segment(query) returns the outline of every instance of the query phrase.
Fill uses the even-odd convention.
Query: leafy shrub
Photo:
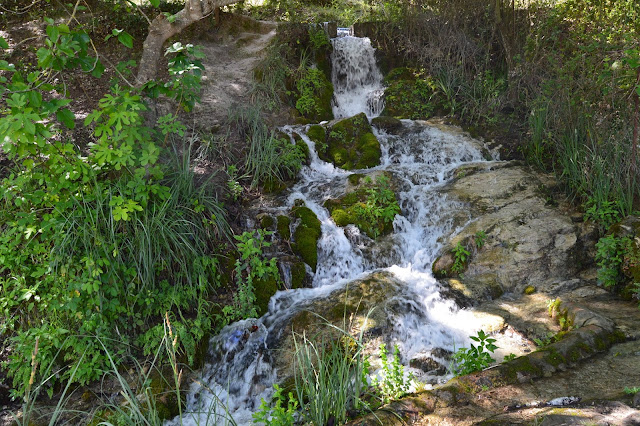
[[[620,273],[620,267],[623,261],[626,250],[631,241],[629,238],[618,238],[613,235],[609,235],[599,239],[596,245],[597,250],[596,255],[596,262],[598,266],[598,281],[606,287],[616,286],[621,278]]]
[[[388,360],[388,352],[385,344],[381,344],[379,352],[382,364],[381,377],[380,382],[374,379],[372,386],[376,392],[380,393],[383,403],[389,403],[391,400],[400,398],[406,394],[410,387],[413,376],[411,375],[406,379],[404,375],[404,368],[400,361],[399,347],[395,345],[392,359]]]
[[[461,243],[458,243],[451,251],[454,257],[454,262],[450,269],[454,273],[459,273],[463,272],[466,266],[470,253]]]
[[[466,375],[483,369],[487,367],[496,360],[490,356],[498,347],[493,344],[497,341],[490,337],[481,329],[476,336],[469,336],[473,341],[477,342],[477,345],[471,344],[469,348],[460,348],[454,353],[452,359],[453,363],[452,370],[456,376]]]
[[[196,346],[212,327],[207,297],[217,286],[217,263],[211,242],[229,235],[223,207],[217,202],[211,182],[197,182],[189,167],[190,145],[182,158],[161,148],[173,135],[184,135],[184,126],[171,115],[161,117],[156,128],[146,127],[142,115],[146,110],[140,90],[115,84],[83,122],[95,141],[85,148],[75,145],[61,128],[73,129],[77,124],[64,86],[53,86],[48,79],[50,73],[76,68],[98,77],[105,68],[90,54],[88,34],[48,20],[46,44],[37,51],[38,67],[27,75],[1,60],[0,92],[3,96],[0,108],[0,139],[7,157],[14,163],[12,173],[2,181],[0,249],[0,302],[6,318],[1,326],[14,348],[7,367],[17,395],[23,394],[34,381],[42,381],[50,392],[59,380],[81,383],[96,379],[111,367],[109,353],[119,360],[125,352],[144,352],[162,339],[162,318],[167,312],[182,343],[178,350],[193,362]],[[197,100],[200,68],[192,48],[173,46],[169,83],[148,85],[142,90],[169,95],[187,108]],[[116,34],[121,42],[129,47],[132,38]],[[162,161],[177,158],[171,172]],[[25,354],[33,354],[33,364],[23,363]],[[7,47],[1,38],[0,47]]]
[[[255,286],[259,280],[274,279],[279,283],[280,277],[275,258],[264,259],[264,249],[272,245],[265,240],[265,236],[269,236],[274,233],[260,229],[253,232],[246,232],[235,237],[240,258],[236,260],[235,265],[236,282],[238,287],[232,305],[224,306],[223,313],[226,323],[241,319],[258,317],[256,307],[256,290]]]
[[[331,106],[331,102],[333,94],[333,86],[322,71],[316,68],[310,67],[305,69],[303,74],[296,84],[299,96],[296,102],[296,109],[304,116],[315,121],[329,120],[333,118]]]

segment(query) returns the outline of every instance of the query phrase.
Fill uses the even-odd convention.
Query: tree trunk
[[[140,86],[153,79],[157,76],[158,63],[159,59],[162,55],[162,50],[164,42],[171,37],[179,33],[192,24],[206,17],[210,14],[217,8],[235,3],[239,0],[187,0],[183,9],[171,17],[173,22],[170,22],[168,18],[163,14],[159,14],[152,22],[149,28],[149,32],[143,44],[143,51],[138,72],[136,79],[136,83]]]

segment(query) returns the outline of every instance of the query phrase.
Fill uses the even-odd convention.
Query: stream
[[[440,285],[432,275],[431,266],[442,246],[443,239],[453,234],[462,226],[458,218],[465,217],[465,205],[439,191],[452,179],[455,170],[463,164],[485,161],[482,144],[458,132],[451,132],[420,122],[402,120],[402,129],[392,134],[373,128],[382,148],[381,166],[356,172],[367,174],[385,172],[390,174],[402,211],[394,220],[392,234],[374,241],[352,225],[343,228],[336,226],[323,204],[326,199],[343,196],[350,173],[319,159],[313,143],[305,136],[306,126],[286,126],[284,132],[300,134],[311,150],[311,163],[300,172],[298,183],[268,209],[271,214],[287,213],[298,199],[314,211],[321,223],[322,235],[318,243],[318,264],[311,288],[280,291],[271,299],[268,312],[262,318],[239,321],[224,328],[219,335],[211,339],[208,362],[201,373],[202,380],[190,389],[183,424],[230,424],[229,416],[238,424],[252,424],[252,412],[258,410],[262,398],[268,401],[279,376],[273,362],[277,355],[274,346],[287,329],[289,320],[296,314],[356,279],[365,277],[376,271],[386,271],[402,284],[398,294],[392,296],[402,308],[393,312],[393,330],[383,337],[389,346],[397,344],[405,364],[418,355],[427,355],[437,348],[451,351],[469,342],[468,336],[477,332],[471,312],[457,307],[454,301],[444,297]],[[383,84],[369,39],[347,36],[333,39],[333,83],[335,87],[334,114],[337,119],[365,112],[370,119],[379,115],[383,108]],[[451,376],[443,375],[438,382],[446,381]]]

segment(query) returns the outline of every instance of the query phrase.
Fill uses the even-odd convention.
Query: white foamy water
[[[386,270],[402,283],[397,295],[391,295],[393,329],[384,338],[390,348],[398,344],[405,364],[416,354],[429,354],[435,347],[451,350],[468,342],[468,336],[476,333],[471,313],[458,308],[454,302],[443,297],[440,286],[431,273],[431,266],[441,248],[440,239],[456,231],[453,217],[465,217],[465,206],[457,200],[450,199],[439,191],[451,178],[454,170],[462,164],[484,161],[479,144],[470,139],[442,131],[422,123],[405,120],[399,136],[376,131],[383,153],[381,165],[373,169],[357,172],[385,171],[390,173],[403,213],[395,217],[393,233],[374,242],[352,226],[341,228],[335,225],[323,204],[327,199],[342,196],[350,174],[319,159],[313,143],[305,136],[305,126],[287,126],[283,131],[300,133],[312,152],[310,165],[301,171],[298,182],[291,190],[279,211],[289,210],[299,199],[315,212],[321,222],[322,235],[318,243],[318,263],[312,288],[277,292],[270,302],[268,313],[261,318],[241,321],[227,327],[211,340],[209,360],[202,373],[202,380],[192,386],[188,399],[188,413],[182,422],[188,425],[225,424],[231,416],[237,424],[250,424],[262,398],[270,400],[273,384],[279,379],[272,360],[278,356],[274,346],[283,334],[290,331],[290,318],[354,279],[363,277],[373,271]],[[362,112],[372,89],[381,85],[381,76],[375,65],[373,50],[367,40],[344,37],[334,40],[334,74],[338,68],[344,85],[336,87],[336,116],[347,116]],[[372,116],[380,112],[370,108],[366,114]],[[356,51],[369,59],[359,58]],[[180,424],[177,419],[170,424]]]
[[[333,114],[337,118],[350,117],[364,111],[369,118],[378,116],[384,108],[383,97],[384,90],[382,82],[383,78],[375,61],[375,51],[368,38],[360,38],[349,36],[343,36],[332,40],[333,48],[332,59],[332,81],[334,88]]]

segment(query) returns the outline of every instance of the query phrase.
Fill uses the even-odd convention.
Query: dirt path
[[[205,68],[202,84],[201,103],[196,106],[193,113],[193,118],[200,127],[206,129],[214,128],[225,121],[231,109],[235,106],[248,104],[251,100],[250,94],[253,78],[253,71],[257,64],[263,59],[269,44],[275,36],[277,24],[273,22],[256,21],[240,16],[225,14],[220,25],[196,36],[190,43],[201,46],[205,57],[202,61]]]

